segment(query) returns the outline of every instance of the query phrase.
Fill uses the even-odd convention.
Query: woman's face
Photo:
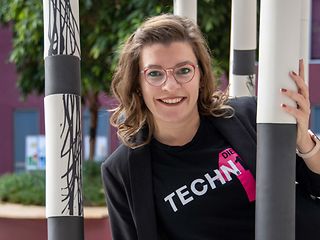
[[[140,71],[144,71],[140,75],[140,85],[144,101],[154,118],[155,123],[159,126],[170,123],[171,124],[186,123],[192,119],[199,116],[197,104],[200,82],[200,74],[197,65],[197,59],[190,44],[186,42],[173,42],[169,44],[154,44],[143,47],[141,52],[139,64]],[[150,85],[150,81],[154,81],[153,84],[157,85],[162,77],[168,76],[166,81],[159,86]],[[192,77],[194,71],[193,79],[185,83],[179,83],[176,79],[183,81],[184,77],[187,80]],[[149,77],[149,83],[146,81],[146,77]],[[161,69],[167,69],[166,72]]]

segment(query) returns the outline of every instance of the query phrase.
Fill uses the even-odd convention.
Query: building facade
[[[45,155],[45,148],[44,137],[45,133],[44,120],[44,96],[30,95],[23,101],[16,86],[17,76],[15,65],[8,62],[9,55],[12,48],[12,32],[10,26],[6,27],[0,26],[0,87],[1,91],[0,100],[1,121],[0,128],[0,148],[1,152],[0,169],[0,175],[9,172],[15,172],[24,171],[28,169],[40,169],[44,167],[43,163],[43,159]],[[109,125],[109,109],[115,105],[114,100],[102,94],[99,98],[101,105],[98,115],[98,122],[95,155],[95,159],[101,160],[113,151],[118,145],[115,129]],[[89,129],[90,115],[88,109],[84,105],[82,117],[83,126],[84,158],[88,158],[89,152]]]
[[[27,169],[37,168],[37,164],[41,163],[41,160],[44,156],[44,117],[43,96],[30,95],[25,101],[21,101],[18,89],[16,87],[17,73],[13,64],[8,63],[8,59],[12,45],[12,32],[10,27],[0,27],[0,109],[1,113],[0,136],[0,148],[1,152],[0,165],[0,175],[7,172],[23,171]],[[311,129],[320,136],[320,0],[312,0],[312,17],[310,23],[310,48],[309,81],[310,97],[312,108],[312,113],[310,121]],[[114,100],[102,94],[99,99],[102,107],[99,112],[98,120],[96,158],[99,160],[111,153],[118,146],[118,141],[114,128],[110,127],[109,122],[109,115],[108,108],[112,108]],[[85,106],[83,109],[83,130],[84,152],[84,159],[88,154],[89,114]],[[42,168],[39,164],[38,168]]]

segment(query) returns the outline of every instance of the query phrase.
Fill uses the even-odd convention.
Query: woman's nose
[[[166,76],[167,78],[163,85],[162,84],[162,89],[164,90],[171,91],[181,87],[181,84],[176,80],[174,76],[174,72],[170,69],[166,70],[167,72],[167,76]]]

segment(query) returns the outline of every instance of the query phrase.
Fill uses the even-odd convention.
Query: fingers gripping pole
[[[300,8],[301,0],[261,0],[260,21],[259,77],[258,92],[257,133],[257,186],[256,209],[256,240],[295,240],[295,164],[296,130],[295,119],[281,109],[281,102],[294,107],[295,103],[281,95],[280,88],[286,88],[292,90],[296,90],[296,86],[289,76],[289,71],[293,70],[298,72],[299,47],[300,35]]]
[[[78,0],[43,0],[44,24],[44,49],[45,71],[45,100],[44,98],[45,112],[46,148],[46,214],[48,221],[48,240],[84,240],[83,221],[82,188],[82,137],[81,114],[80,77],[80,52],[79,19],[79,7]]]

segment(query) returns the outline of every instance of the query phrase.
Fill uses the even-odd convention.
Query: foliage
[[[204,0],[202,1],[198,1],[198,20],[197,22],[206,37],[213,56],[213,69],[217,77],[218,77],[224,73],[229,73],[229,63],[230,41],[231,15],[231,0],[226,1],[216,0]]]
[[[94,0],[80,0],[80,23],[82,62],[81,72],[82,82],[83,96],[90,92],[109,91],[112,74],[114,70],[118,54],[117,50],[119,46],[130,33],[147,17],[159,14],[165,12],[172,12],[173,0],[106,0],[102,1]],[[12,22],[14,35],[13,38],[13,49],[11,53],[10,60],[16,64],[19,77],[17,84],[23,95],[25,96],[35,91],[42,94],[44,90],[43,33],[43,16],[42,1],[36,0],[0,0],[0,23],[5,24]],[[229,45],[229,38],[231,1],[209,0],[198,1],[198,23],[208,39],[210,48],[213,49],[213,55],[216,61],[215,68],[220,72],[228,72]]]
[[[0,177],[0,201],[4,202],[17,203],[27,205],[38,205],[45,206],[45,171],[29,171],[31,172],[7,174]],[[85,206],[105,206],[105,201],[100,172],[100,164],[96,162],[92,161],[85,161],[83,167],[83,200]]]
[[[17,0],[13,1],[9,0],[0,0],[0,23],[13,23],[13,48],[10,57],[11,62],[15,63],[17,71],[19,74],[17,85],[24,96],[34,91],[42,94],[44,87],[44,76],[43,47],[43,24],[42,5],[42,1],[27,1]]]
[[[28,205],[45,205],[45,171],[35,171],[33,172],[14,174],[7,174],[0,177],[0,201],[6,202],[17,203],[22,203]]]
[[[101,177],[100,164],[94,161],[86,161],[84,162],[83,171],[83,197],[84,205],[87,206],[105,206],[106,202],[105,203],[105,198]]]
[[[100,92],[110,93],[111,81],[118,57],[118,49],[124,41],[140,24],[145,18],[163,13],[173,12],[172,0],[90,0],[79,0],[81,56],[81,86],[83,99],[89,106],[92,121],[90,121],[90,148],[89,159],[93,159],[94,154],[97,123],[97,112],[99,108],[98,96]],[[35,92],[41,95],[44,91],[43,28],[43,10],[42,1],[36,0],[0,0],[0,24],[12,24],[13,30],[13,48],[9,60],[14,63],[19,74],[17,85],[23,97]],[[200,0],[198,4],[198,24],[208,39],[209,47],[213,50],[214,64],[213,69],[217,75],[228,72],[229,54],[229,42],[231,1],[211,0]]]

